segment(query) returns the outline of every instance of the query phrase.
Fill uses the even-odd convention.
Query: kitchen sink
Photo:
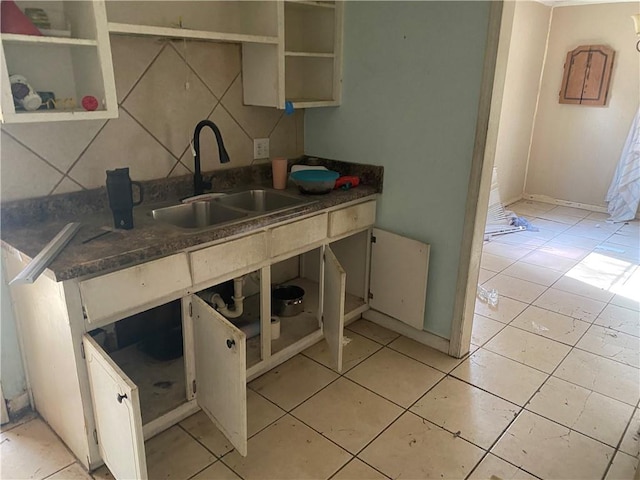
[[[223,194],[210,199],[199,200],[177,205],[154,209],[151,213],[153,219],[159,222],[166,223],[185,229],[199,229],[216,226],[258,217],[277,212],[295,208],[305,204],[313,203],[315,201],[264,189],[254,189],[245,191]]]
[[[309,202],[304,199],[268,190],[260,189],[255,189],[231,194],[217,198],[215,202],[223,205],[253,212],[272,212],[298,206]]]
[[[231,209],[212,201],[198,201],[189,203],[156,209],[152,211],[152,217],[158,221],[171,224],[182,228],[191,229],[201,228],[218,225],[247,217],[248,212]]]

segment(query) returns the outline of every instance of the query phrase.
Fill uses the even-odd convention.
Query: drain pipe
[[[245,298],[242,294],[243,284],[243,277],[234,278],[234,294],[232,298],[234,303],[234,308],[230,309],[224,301],[220,294],[216,293],[212,294],[210,298],[210,303],[214,305],[215,309],[220,313],[227,318],[232,319],[240,317],[243,313],[243,302]]]

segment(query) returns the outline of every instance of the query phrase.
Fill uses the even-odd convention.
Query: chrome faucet
[[[207,126],[211,128],[216,138],[219,154],[219,159],[221,163],[228,163],[230,160],[229,156],[224,146],[222,136],[217,126],[211,120],[202,120],[195,127],[193,142],[193,151],[195,171],[194,176],[194,196],[203,194],[205,189],[212,189],[212,182],[209,180],[205,181],[201,172],[200,149],[199,139],[201,130]]]

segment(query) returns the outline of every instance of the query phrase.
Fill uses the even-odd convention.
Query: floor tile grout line
[[[523,361],[516,360],[502,353],[499,353],[481,346],[480,349],[484,349],[484,350],[501,357],[519,364],[532,369],[538,372],[546,375],[550,375],[550,373],[528,364],[521,362]],[[569,345],[560,344],[567,347]],[[573,347],[569,350],[571,351]],[[563,361],[565,357],[563,357]],[[560,342],[555,342],[558,343]]]
[[[66,469],[75,464],[78,463],[75,458],[74,456],[72,462],[46,476],[47,477],[37,477],[41,480],[45,480],[50,478],[54,475],[61,472]]]
[[[355,460],[357,460],[363,463],[382,475],[382,476],[387,479],[391,478],[389,477],[385,474],[376,468],[359,458],[355,455],[354,454],[351,460],[350,460],[346,463],[337,471],[332,475],[329,478],[329,480],[334,480],[336,476]]]
[[[52,433],[58,443],[72,459],[71,463],[67,465],[59,470],[42,479],[48,478],[61,470],[67,468],[75,463],[79,463],[71,450],[61,438],[41,416],[36,412],[34,412],[34,416],[27,421],[19,424],[6,431],[1,432],[2,434],[7,433],[13,430],[18,427],[28,424],[35,420],[40,421],[46,428],[50,433]]]
[[[535,305],[534,302],[538,300],[539,296],[532,302],[528,304],[524,301],[512,298],[506,295],[502,294],[502,295],[510,300],[516,301],[518,302],[527,304],[527,307],[532,306],[554,313],[573,319],[582,321],[584,322],[593,324],[595,321],[595,319],[591,322],[582,318],[578,318],[559,312],[550,309],[539,305]],[[507,324],[512,322],[515,318],[519,316],[524,312],[525,308],[522,312],[518,313],[514,319],[510,320]],[[487,318],[497,321],[501,323],[505,323],[498,320],[496,320],[490,317],[486,317],[486,316],[479,313],[479,315],[484,316]],[[547,290],[540,295],[541,297]],[[601,310],[598,316],[603,312]],[[564,293],[570,293],[569,291]],[[583,298],[588,298],[587,296]],[[617,306],[619,305],[611,304]],[[620,308],[625,308],[624,306]],[[606,302],[601,302],[604,303]],[[632,309],[627,309],[630,310]],[[596,318],[597,320],[597,315]]]
[[[604,441],[593,436],[580,431],[570,426],[564,424],[545,415],[530,409],[526,407],[523,407],[523,410],[530,413],[540,417],[564,428],[568,429],[572,432],[579,434],[607,447],[616,450],[618,447],[610,444]],[[625,430],[628,425],[629,424],[625,425]],[[618,441],[618,445],[622,438]],[[558,377],[552,377],[557,378]]]
[[[623,362],[614,358],[607,356],[588,350],[583,347],[579,347],[577,343],[573,348],[574,348],[583,352],[589,353],[605,359],[613,361],[621,365],[624,365],[635,369],[640,370],[640,365],[638,366]],[[590,329],[588,329],[583,336],[588,334]],[[603,327],[599,325],[595,325],[597,327],[606,328],[608,327]],[[615,332],[623,334],[625,332]],[[634,336],[628,335],[634,338],[638,338]],[[640,371],[637,373],[640,375]],[[590,326],[594,326],[593,324]]]
[[[555,375],[554,374],[560,366],[566,359],[571,353],[574,349],[576,347],[571,347],[567,353],[564,357],[553,370],[550,374],[547,374],[547,377],[526,402],[522,406],[520,411],[514,418],[506,428],[503,432],[489,449],[488,452],[491,452],[497,443],[502,437],[519,416],[521,415],[523,411],[526,411],[540,416],[543,418],[547,418],[543,416],[531,411],[527,409],[527,407],[531,402],[531,401],[541,390],[546,384],[551,377]],[[580,434],[585,435],[575,430],[574,430],[569,427],[563,425],[550,419],[546,419],[552,422],[562,426],[562,427],[567,428],[571,431],[575,431]],[[592,438],[593,440],[610,448],[612,448],[611,447],[603,442],[600,441]],[[580,337],[576,343],[577,344],[587,332],[588,331],[587,329]],[[614,453],[612,457],[609,462],[609,466],[615,455],[616,449],[614,449]],[[510,323],[514,321],[517,316],[509,322]],[[609,467],[608,465],[605,470],[605,474]],[[477,464],[474,469],[477,468]],[[560,378],[558,377],[553,377],[556,378]],[[482,462],[482,458],[480,462]],[[568,382],[571,383],[573,382]],[[626,402],[621,402],[624,403]]]
[[[513,323],[524,311],[517,316],[508,324],[505,326],[510,326],[517,329],[527,332],[545,339],[551,340],[562,345],[568,346],[574,348],[575,344],[572,344],[561,341],[551,337],[546,336],[536,332],[533,332],[517,325],[513,324]],[[589,322],[571,317],[567,317],[568,318],[574,321],[581,322],[590,325],[594,325],[589,323]],[[543,308],[532,305],[529,305],[538,308]],[[589,330],[589,326],[585,332]],[[566,316],[561,314],[557,314],[559,315]],[[552,313],[557,313],[556,311]]]
[[[186,480],[190,480],[196,477],[215,464],[221,462],[221,459],[220,459],[216,457],[216,460],[212,463],[206,466],[187,478]],[[237,473],[232,470],[234,474],[238,475],[237,474]],[[244,480],[243,477],[238,476],[243,480]],[[228,469],[229,467],[225,465]]]
[[[216,461],[220,459],[222,457],[220,456],[219,456],[209,448],[198,438],[185,427],[182,425],[182,421],[174,425],[175,426],[176,426],[184,432],[203,448],[205,449],[212,455],[216,458]],[[170,429],[174,426],[170,427],[165,431],[171,430]],[[146,443],[149,440],[145,440],[145,445]],[[159,435],[165,432],[161,432]],[[198,413],[197,411],[196,414]],[[151,437],[154,438],[156,437]]]
[[[358,457],[356,457],[401,417],[408,412],[421,418],[420,416],[409,410],[412,406],[448,376],[448,374],[438,371],[443,374],[443,377],[430,387],[415,401],[408,407],[404,407],[372,390],[351,379],[348,377],[343,377],[347,380],[350,381],[373,394],[395,405],[401,409],[400,414],[380,432],[360,449],[356,454],[353,454],[349,451],[311,426],[293,414],[293,410],[294,410],[312,398],[330,385],[336,382],[340,378],[344,375],[340,375],[330,383],[314,394],[288,411],[287,414],[301,422],[318,434],[335,444],[342,449],[353,455],[360,460],[364,461]],[[426,421],[445,431],[447,430],[426,419],[423,419]],[[392,340],[381,347],[388,348],[388,345],[394,341]],[[368,357],[369,358],[383,349],[379,349]],[[461,437],[465,442],[475,445],[467,440]],[[415,358],[407,357],[415,361]]]
[[[553,341],[562,345],[569,346],[571,350],[567,354],[561,361],[554,369],[554,372],[566,358],[573,350],[575,347],[579,350],[593,355],[607,360],[615,361],[607,357],[591,352],[585,350],[580,348],[578,348],[574,345],[569,345],[550,338],[540,335],[543,338]],[[547,373],[537,368],[519,361],[511,358],[503,354],[486,349],[490,352],[520,364],[534,369],[542,373],[548,374]],[[630,405],[628,403],[600,392],[595,392],[610,398],[616,400],[625,404]],[[580,337],[576,342],[576,344],[588,333],[589,329],[587,329]],[[616,361],[616,363],[627,366],[633,368],[638,368],[621,362]],[[582,386],[575,383],[565,379],[561,379],[573,384],[573,385]],[[511,322],[517,318],[516,316],[509,324],[505,324],[505,326],[511,326]],[[484,344],[485,346],[488,341],[479,347],[484,349]],[[568,317],[575,320],[579,320],[572,317]],[[519,327],[513,326],[515,329]],[[532,332],[528,332],[537,335],[538,335]],[[560,378],[559,376],[554,378]],[[525,331],[527,330],[522,330]],[[581,387],[584,388],[586,387]]]
[[[333,368],[323,364],[314,358],[303,352],[305,351],[299,353],[306,358],[313,361],[326,368],[328,368],[338,375],[343,376],[355,368],[376,353],[381,350],[385,346],[378,344],[381,348],[378,348],[374,351],[364,357],[360,359],[356,363],[340,373],[336,372]]]

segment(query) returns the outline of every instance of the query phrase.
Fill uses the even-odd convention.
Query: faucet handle
[[[208,190],[212,189],[212,183],[213,175],[205,179],[203,176],[202,185],[202,186],[204,190]]]

